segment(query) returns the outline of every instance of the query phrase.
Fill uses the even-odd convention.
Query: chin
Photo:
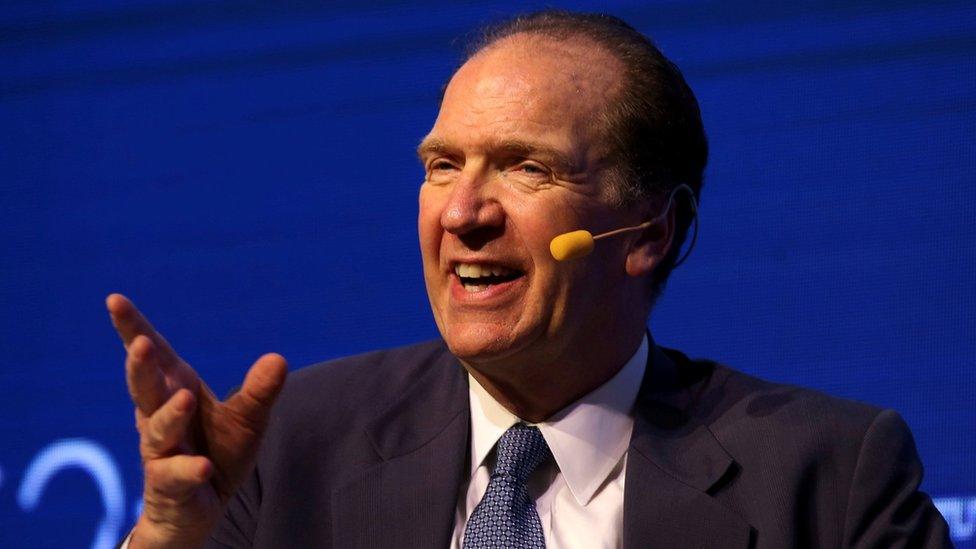
[[[521,337],[498,325],[486,324],[478,324],[452,327],[447,333],[442,334],[452,354],[469,364],[488,364],[516,356],[526,347],[527,336]]]

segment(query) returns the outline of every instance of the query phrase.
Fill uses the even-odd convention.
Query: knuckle
[[[145,436],[146,442],[152,449],[160,450],[165,442],[165,434],[157,421],[150,421],[145,431]]]
[[[147,491],[152,493],[161,498],[169,498],[179,491],[180,487],[183,483],[179,477],[179,471],[170,460],[164,458],[147,462],[145,469],[145,479]]]
[[[147,460],[144,465],[144,475],[147,488],[151,487],[155,488],[159,486],[161,481],[160,463],[156,460]]]
[[[142,438],[142,451],[145,458],[160,458],[165,456],[169,451],[168,444],[165,439],[151,427],[146,429]]]

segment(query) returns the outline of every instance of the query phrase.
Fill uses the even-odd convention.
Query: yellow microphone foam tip
[[[553,257],[558,261],[563,261],[586,256],[591,252],[594,246],[594,239],[590,232],[583,230],[579,230],[557,235],[550,243],[550,251]]]

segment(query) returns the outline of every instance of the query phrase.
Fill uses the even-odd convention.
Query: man
[[[497,28],[449,80],[435,124],[418,149],[427,176],[420,192],[418,225],[427,291],[443,341],[374,353],[303,369],[285,382],[285,359],[266,354],[250,369],[239,392],[222,404],[125,298],[113,294],[106,303],[127,349],[126,373],[136,412],[145,471],[144,511],[127,542],[132,547],[252,546],[413,547],[631,547],[946,546],[947,527],[927,496],[917,491],[922,471],[907,427],[895,413],[763,381],[656,346],[646,331],[646,319],[675,261],[693,214],[707,154],[697,103],[678,71],[648,40],[622,22],[608,17],[543,11]],[[581,228],[597,233],[648,222],[647,226],[602,240],[588,257],[558,263],[548,251],[552,237]]]

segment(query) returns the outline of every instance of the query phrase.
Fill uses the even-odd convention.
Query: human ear
[[[668,208],[666,214],[658,218],[657,222],[640,231],[630,243],[626,259],[625,268],[628,275],[634,277],[641,277],[649,275],[655,268],[667,255],[673,243],[675,231],[675,208]]]

